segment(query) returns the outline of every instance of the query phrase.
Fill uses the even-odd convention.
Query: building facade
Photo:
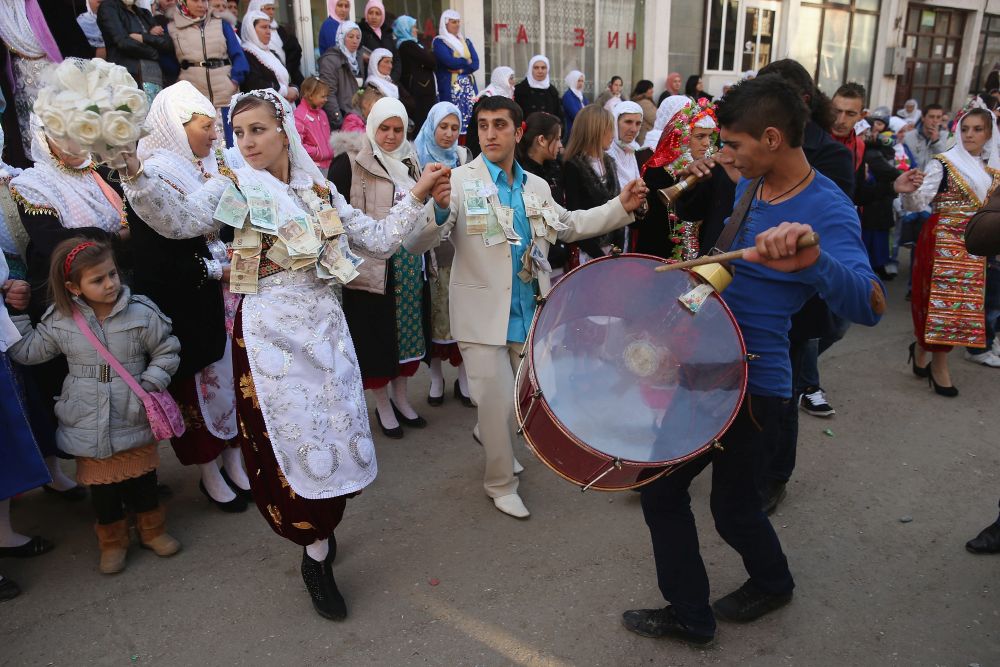
[[[706,91],[716,96],[748,70],[757,70],[773,60],[788,57],[798,60],[811,72],[821,89],[830,94],[845,81],[863,83],[869,92],[869,106],[901,107],[906,98],[916,98],[921,105],[936,102],[952,109],[963,105],[970,93],[982,91],[990,72],[1000,68],[1000,0],[686,0],[385,0],[388,13],[416,16],[425,36],[436,34],[440,12],[451,7],[463,14],[463,32],[477,46],[482,64],[476,79],[484,86],[494,66],[509,65],[521,79],[532,56],[541,52],[552,61],[551,81],[562,90],[562,78],[574,68],[586,73],[588,95],[597,95],[613,75],[622,76],[627,89],[642,78],[653,80],[658,94],[668,73],[701,74]],[[279,0],[280,20],[296,29],[306,53],[305,71],[314,71],[316,35],[326,14],[326,0]],[[359,16],[364,7],[359,0],[353,15]]]

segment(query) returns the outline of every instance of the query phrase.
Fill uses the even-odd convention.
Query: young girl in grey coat
[[[109,244],[80,237],[63,241],[53,252],[48,282],[53,304],[34,328],[26,314],[12,318],[23,338],[7,351],[12,359],[22,364],[40,364],[63,354],[70,368],[54,409],[58,420],[57,443],[62,451],[77,457],[78,482],[90,485],[100,551],[100,572],[111,575],[124,569],[129,540],[125,508],[134,513],[142,545],[160,556],[171,556],[181,548],[179,542],[165,532],[165,514],[157,495],[158,450],[141,400],[106,362],[77,326],[73,313],[78,309],[97,338],[147,391],[164,391],[179,364],[179,342],[171,333],[171,321],[146,297],[131,294],[121,283]]]

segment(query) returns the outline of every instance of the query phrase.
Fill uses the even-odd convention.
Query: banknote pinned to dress
[[[251,226],[258,231],[274,234],[278,228],[278,212],[276,203],[272,195],[262,186],[254,184],[249,184],[242,189],[247,201]]]
[[[258,280],[260,260],[259,249],[258,254],[251,257],[243,257],[238,250],[234,252],[230,269],[230,276],[229,289],[231,293],[246,294],[256,294],[258,290]]]
[[[276,228],[276,234],[284,243],[289,252],[289,256],[293,258],[318,256],[322,243],[318,241],[316,232],[309,215],[292,216]]]
[[[234,183],[229,183],[223,193],[213,214],[213,219],[228,226],[238,229],[242,229],[249,212],[247,201]]]
[[[319,210],[317,214],[320,229],[323,237],[329,239],[340,235],[345,232],[342,221],[336,209],[329,207],[324,207]]]

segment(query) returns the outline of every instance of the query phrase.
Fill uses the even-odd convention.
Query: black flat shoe
[[[396,439],[402,439],[404,434],[401,425],[391,429],[384,426],[377,408],[375,410],[378,423],[384,435],[389,438]]]
[[[226,502],[222,502],[215,499],[209,494],[201,479],[199,482],[199,488],[204,495],[223,512],[232,513],[240,513],[246,511],[248,506],[246,499],[237,493],[233,500]]]
[[[717,616],[729,621],[743,623],[751,622],[789,603],[792,598],[792,591],[779,594],[768,593],[760,590],[749,580],[735,591],[716,601],[712,607]]]
[[[459,381],[456,378],[453,388],[453,392],[454,398],[461,400],[463,406],[470,408],[475,407],[475,406],[471,398],[461,393]]]
[[[392,407],[395,416],[400,423],[407,426],[415,428],[423,428],[427,426],[426,420],[418,415],[415,419],[408,418],[400,411],[390,399],[390,404]]]
[[[958,397],[959,392],[956,386],[945,386],[938,384],[933,375],[933,371],[929,364],[927,368],[928,373],[927,377],[928,383],[938,395],[949,397]]]
[[[0,558],[32,558],[49,552],[53,550],[55,545],[51,541],[39,536],[34,536],[26,543],[17,547],[0,547]]]
[[[248,504],[253,500],[253,495],[251,490],[245,490],[236,485],[229,476],[224,467],[223,466],[220,470],[224,480],[233,492],[237,494],[237,496],[245,499]]]
[[[969,552],[977,554],[993,554],[1000,553],[1000,524],[994,523],[981,531],[976,537],[966,543],[966,548]]]
[[[630,610],[623,613],[622,620],[623,626],[630,631],[645,637],[678,639],[699,646],[705,646],[713,642],[715,636],[695,633],[676,616],[671,605],[661,609],[648,609]]]
[[[441,406],[444,402],[444,398],[443,394],[440,396],[433,396],[429,394],[427,397],[427,402],[430,406],[437,407]]]
[[[83,486],[78,485],[66,490],[59,490],[49,485],[43,485],[43,490],[44,492],[58,497],[70,502],[78,502],[84,500],[86,497],[86,490]]]
[[[301,567],[301,573],[303,581],[310,596],[314,608],[319,615],[330,620],[343,620],[346,616],[346,605],[339,591],[332,595],[328,579],[332,580],[332,574],[327,578],[326,570],[331,566],[325,562],[318,562],[309,557],[308,552],[303,548]]]
[[[2,577],[0,580],[0,602],[11,600],[21,594],[21,589],[15,582],[8,578]]]
[[[909,346],[909,353],[908,362],[911,363],[912,371],[915,376],[922,378],[926,378],[929,374],[928,365],[922,367],[917,365],[915,358],[915,351],[916,343],[912,342]]]

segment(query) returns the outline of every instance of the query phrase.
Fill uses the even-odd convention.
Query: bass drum
[[[674,467],[710,450],[736,417],[746,389],[747,363],[744,341],[731,311],[713,289],[695,313],[678,299],[705,282],[687,270],[654,272],[665,260],[646,255],[626,254],[596,259],[573,270],[557,283],[537,310],[517,375],[515,405],[520,431],[538,458],[563,478],[585,489],[612,491],[638,487],[670,472]]]

